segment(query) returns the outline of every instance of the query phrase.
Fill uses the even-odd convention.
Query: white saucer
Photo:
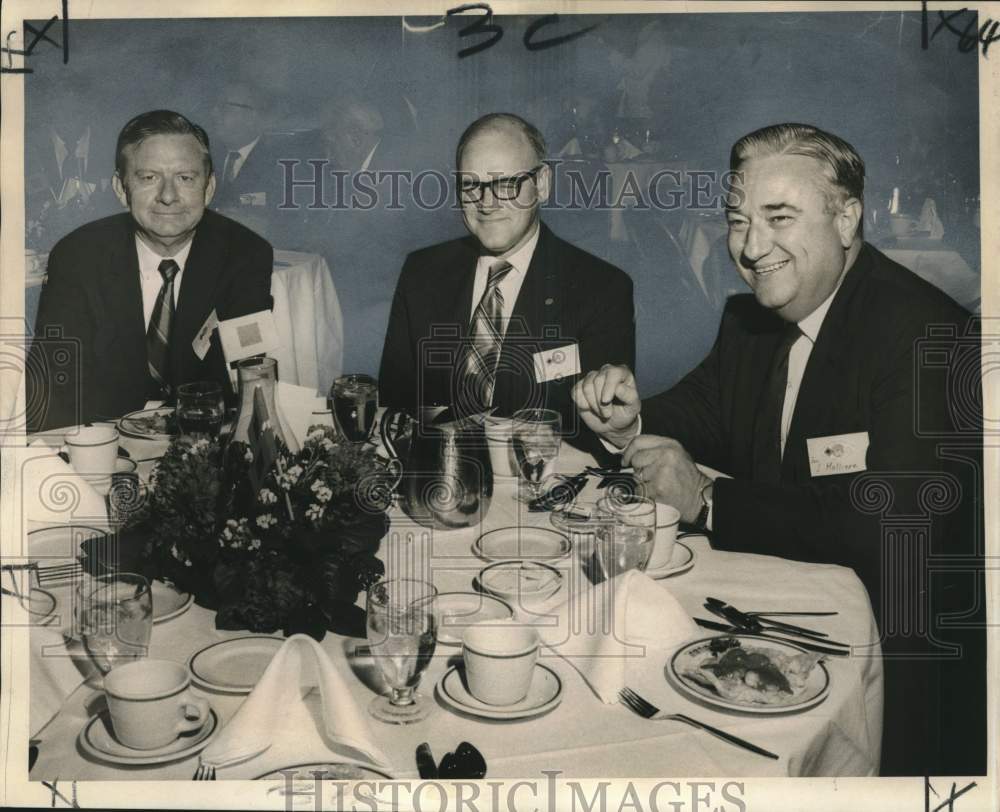
[[[199,685],[228,694],[250,694],[284,641],[284,639],[267,636],[250,635],[212,644],[193,654],[188,663],[193,679]]]
[[[567,557],[573,548],[570,540],[563,534],[546,528],[513,526],[496,529],[483,534],[473,544],[473,552],[479,557],[489,562],[518,559],[528,559],[536,561],[550,561]]]
[[[107,710],[93,716],[80,733],[78,740],[81,749],[87,754],[101,761],[124,765],[147,765],[179,760],[192,756],[206,747],[218,726],[218,718],[214,710],[210,709],[208,721],[197,731],[180,735],[173,743],[151,750],[139,750],[125,746],[114,737],[110,716]]]
[[[280,780],[284,781],[288,779],[287,772],[292,770],[296,773],[290,778],[294,781],[305,781],[313,784],[316,780],[354,781],[368,779],[376,779],[393,780],[391,776],[371,766],[357,763],[328,761],[303,763],[277,768],[257,776],[255,780]],[[316,772],[322,773],[317,777]]]
[[[693,568],[695,556],[694,550],[682,542],[676,541],[670,560],[667,565],[655,569],[647,568],[644,573],[653,579],[661,579],[685,572]]]
[[[558,675],[545,665],[536,663],[531,685],[526,697],[518,703],[504,706],[491,705],[480,701],[470,694],[464,683],[464,666],[453,666],[436,685],[436,690],[440,699],[447,705],[463,713],[484,718],[509,721],[536,716],[549,712],[561,702],[562,684]]]

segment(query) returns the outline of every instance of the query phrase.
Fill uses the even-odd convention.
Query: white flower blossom
[[[314,428],[307,434],[306,441],[315,440],[319,440],[325,437],[325,432],[320,428]]]
[[[259,539],[254,538],[250,542],[250,549],[257,550],[261,548],[262,544]]]
[[[253,461],[253,453],[248,447],[245,452],[244,457],[245,461],[249,463]]]
[[[275,525],[278,523],[276,518],[272,514],[268,513],[267,514],[263,514],[257,517],[256,521],[258,525],[265,530],[271,526]]]
[[[296,483],[303,473],[303,468],[297,464],[287,469],[286,476],[292,484]]]
[[[312,502],[306,510],[306,518],[313,521],[317,521],[322,518],[324,510],[323,506]]]
[[[232,539],[233,535],[232,531],[229,527],[225,527],[222,532],[222,537],[227,541]]]
[[[335,446],[335,445],[328,437],[322,441],[321,445],[324,451],[331,452]]]
[[[194,566],[192,560],[188,558],[189,559],[185,559],[184,564],[186,567],[190,567]]]
[[[270,489],[264,488],[259,491],[259,500],[265,504],[273,504],[277,502],[277,495],[273,493]]]

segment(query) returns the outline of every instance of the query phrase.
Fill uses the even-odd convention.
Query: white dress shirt
[[[137,250],[140,272],[140,280],[143,303],[143,312],[145,327],[147,331],[158,294],[163,284],[163,278],[159,271],[159,264],[165,259],[173,259],[180,268],[174,277],[173,291],[175,308],[177,303],[186,262],[193,242],[193,237],[171,257],[159,256],[136,235],[135,240]]]
[[[233,180],[237,177],[249,154],[255,147],[260,139],[260,135],[241,149],[234,151],[238,154],[232,159],[231,166],[228,153],[225,167],[224,165],[223,177],[224,181],[229,181]]]
[[[534,233],[524,245],[509,256],[501,257],[489,255],[481,255],[477,263],[470,315],[470,322],[486,289],[490,267],[502,259],[509,263],[513,267],[497,286],[503,298],[502,318],[504,334],[533,255],[539,238],[539,226],[536,224]]]

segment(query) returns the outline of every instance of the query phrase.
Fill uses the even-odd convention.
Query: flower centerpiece
[[[385,568],[375,555],[388,527],[386,511],[391,503],[392,481],[371,446],[339,442],[332,427],[313,426],[297,454],[279,442],[275,461],[253,487],[253,455],[248,445],[234,441],[225,446],[211,439],[175,440],[154,470],[148,500],[138,519],[145,527],[146,546],[144,564],[152,576],[169,580],[180,588],[193,593],[200,603],[216,610],[216,626],[221,629],[247,629],[257,632],[307,633],[318,639],[352,611],[359,593],[381,577]]]

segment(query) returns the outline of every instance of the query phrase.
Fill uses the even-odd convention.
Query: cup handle
[[[69,453],[69,447],[67,444],[63,444],[58,451],[57,454],[62,460],[68,464],[71,464]]]
[[[184,717],[179,720],[175,728],[178,733],[188,732],[200,729],[205,723],[209,714],[209,705],[207,701],[194,696],[190,692],[182,696],[182,701],[178,706]]]

